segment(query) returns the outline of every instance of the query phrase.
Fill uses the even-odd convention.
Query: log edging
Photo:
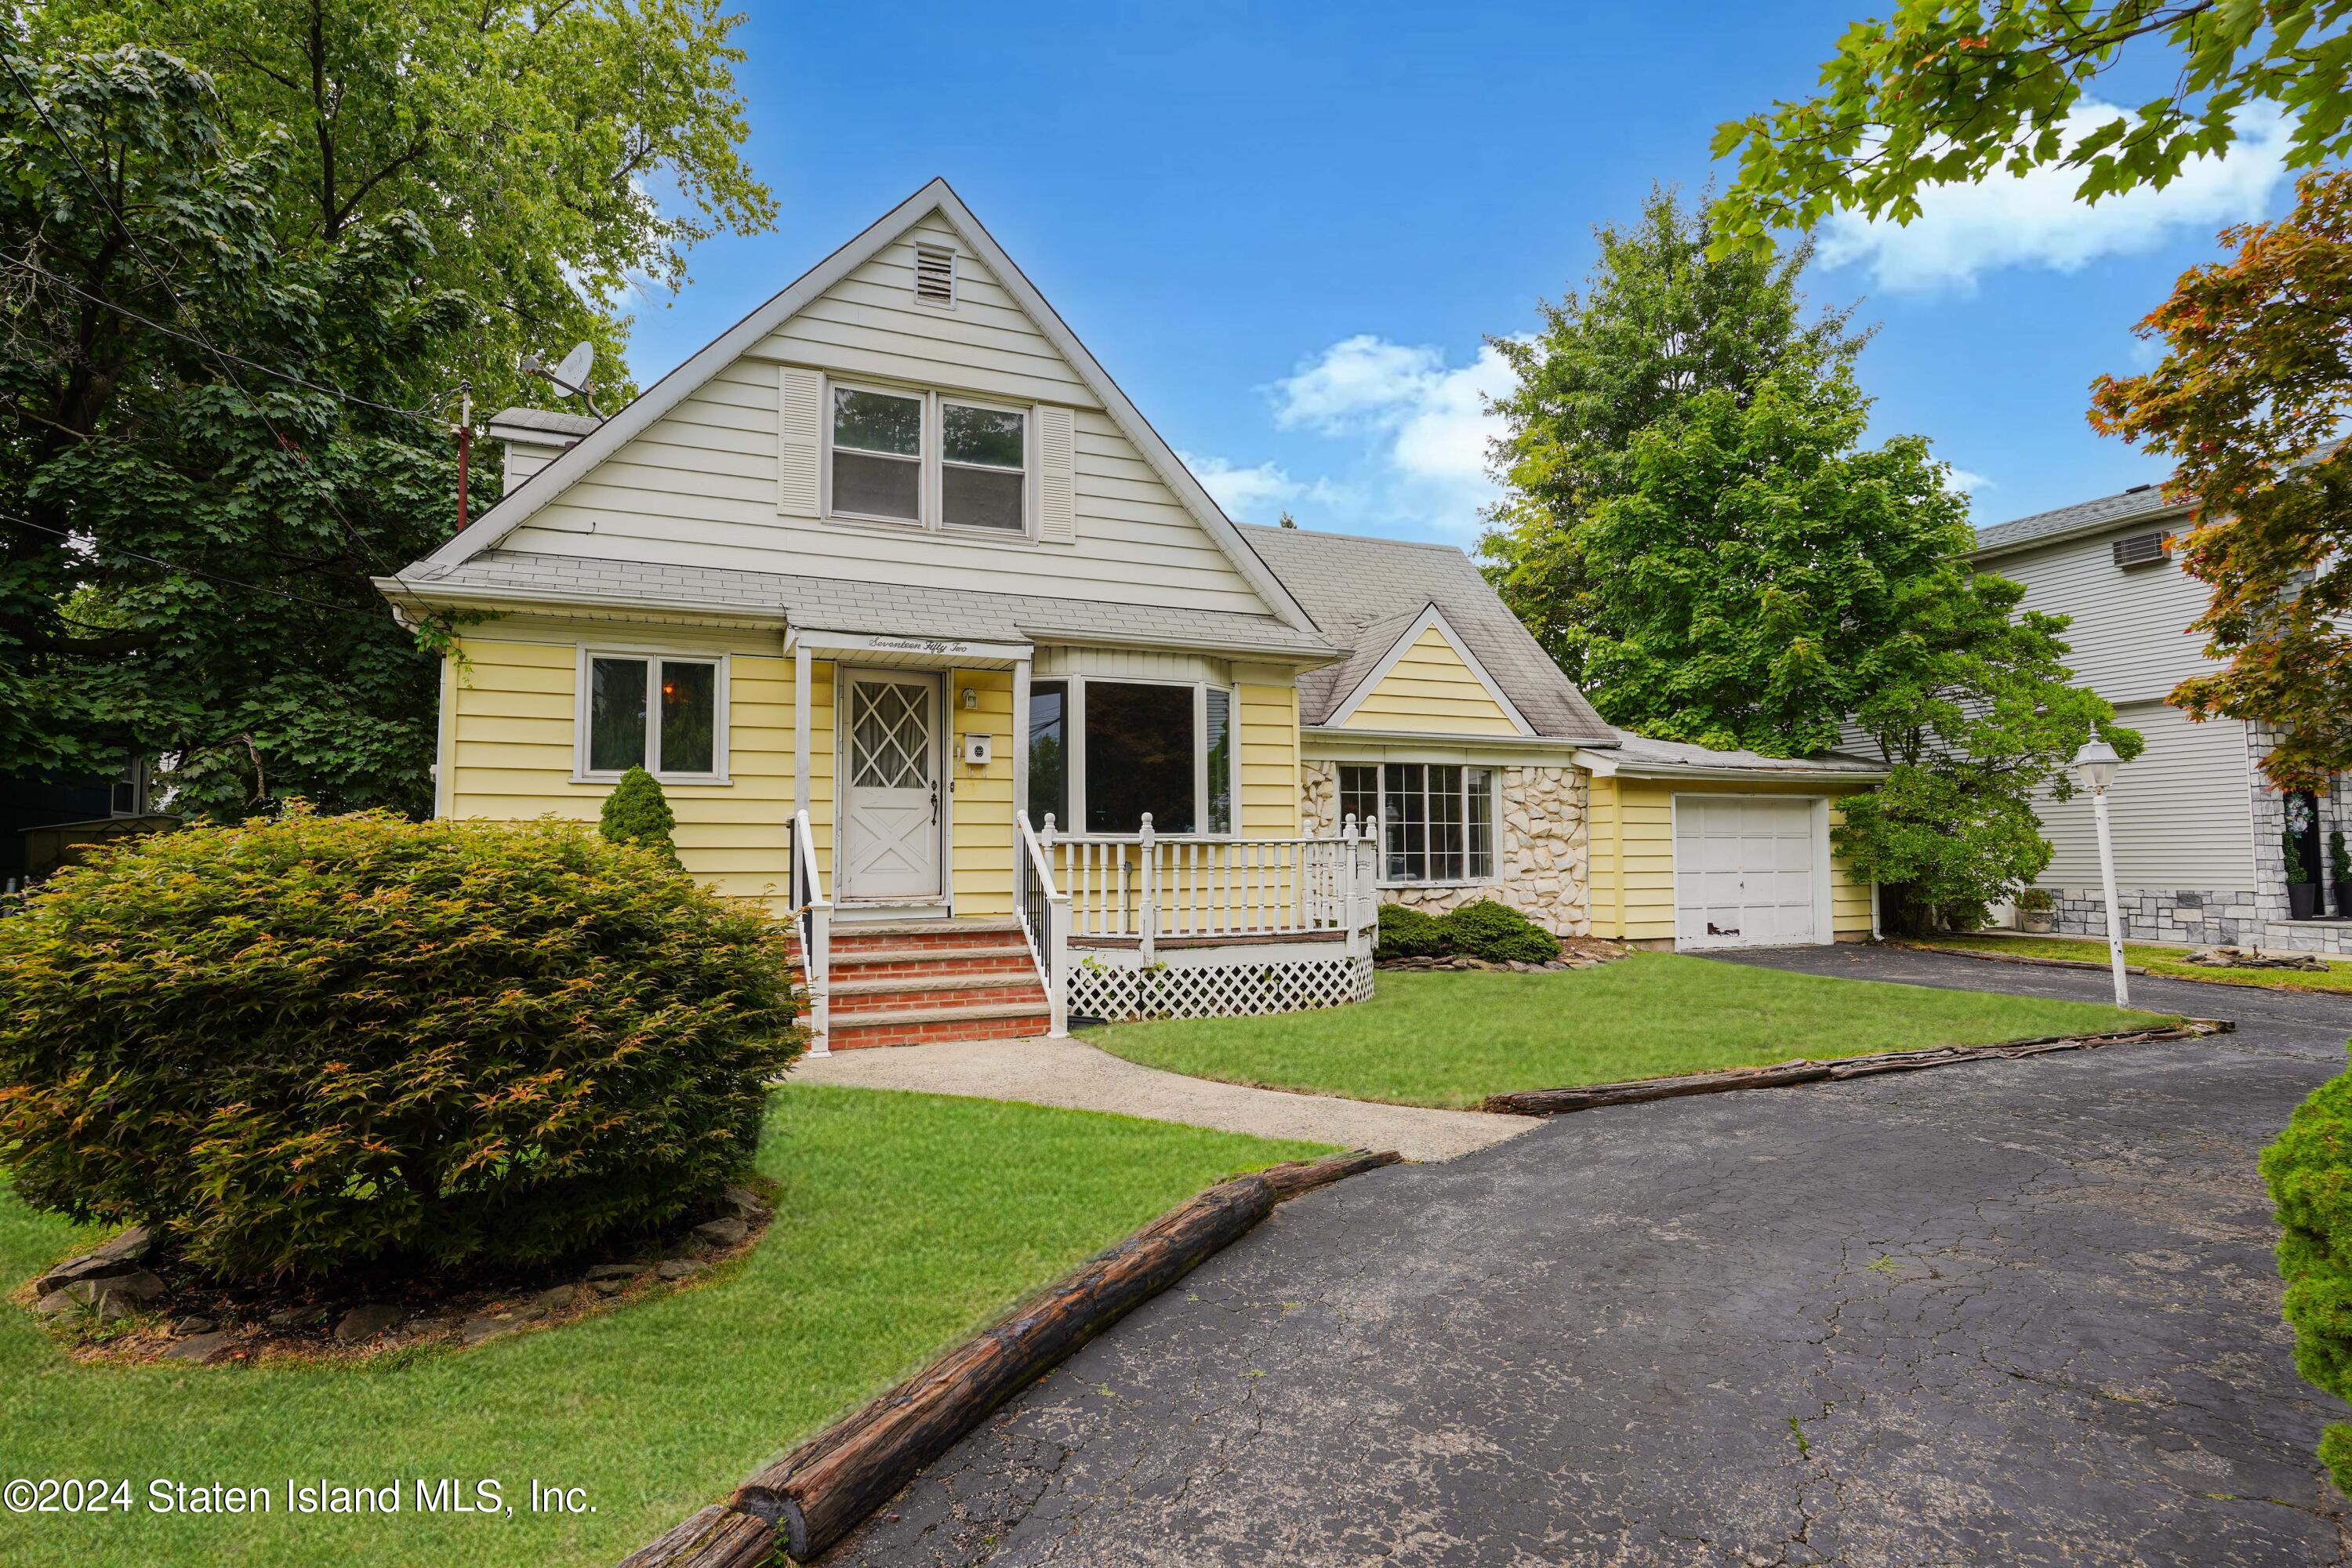
[[[1004,1401],[1065,1359],[1123,1315],[1253,1228],[1277,1203],[1401,1159],[1397,1152],[1358,1150],[1320,1160],[1292,1162],[1229,1179],[1181,1204],[1090,1258],[983,1330],[750,1478],[723,1503],[707,1506],[625,1559],[619,1568],[760,1568],[781,1550],[803,1562],[822,1552]]]
[[[2111,1045],[2204,1037],[2234,1030],[2233,1021],[2188,1018],[2180,1026],[2078,1036],[2036,1037],[1975,1047],[1951,1047],[1887,1052],[1827,1060],[1800,1058],[1763,1067],[1564,1089],[1517,1091],[1488,1096],[1477,1108],[1488,1113],[1544,1117],[1609,1106],[1639,1103],[1674,1098],[1839,1080],[1883,1073],[1916,1070],[1978,1060],[2005,1059]]]

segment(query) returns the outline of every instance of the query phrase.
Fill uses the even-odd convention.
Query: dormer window
[[[1030,533],[1031,411],[940,393],[835,383],[830,386],[828,517],[850,522],[885,522],[1024,539]]]

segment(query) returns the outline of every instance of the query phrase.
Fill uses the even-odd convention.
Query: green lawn
[[[2313,992],[2352,994],[2352,961],[2324,959],[2327,965],[2326,973],[2283,970],[2216,970],[2180,963],[2186,949],[2126,942],[2126,963],[2146,968],[2151,974],[2230,984]],[[1973,933],[1942,938],[1916,945],[2055,959],[2077,960],[2105,964],[2109,961],[2105,940]]]
[[[2096,1005],[1818,977],[1664,953],[1638,952],[1610,965],[1568,973],[1381,972],[1370,1002],[1332,1009],[1259,1017],[1134,1023],[1087,1032],[1104,1049],[1138,1062],[1198,1077],[1395,1102],[1465,1107],[1498,1091],[1572,1086],[1776,1062],[2129,1027],[2154,1016]]]
[[[373,1370],[115,1367],[71,1363],[23,1311],[0,1304],[0,1477],[127,1477],[142,1506],[129,1516],[0,1515],[0,1563],[318,1565],[525,1567],[612,1563],[1024,1294],[1150,1216],[1223,1176],[1319,1149],[1104,1115],[979,1100],[800,1085],[779,1091],[760,1166],[784,1189],[776,1221],[737,1276],[580,1324]],[[0,1275],[11,1287],[76,1245],[69,1226],[30,1212],[0,1184]],[[150,1479],[270,1487],[278,1511],[253,1517],[159,1516],[144,1507]],[[398,1518],[289,1517],[287,1478],[402,1485]],[[415,1478],[498,1478],[513,1518],[416,1514]],[[585,1489],[595,1513],[573,1518],[529,1512],[530,1481]]]

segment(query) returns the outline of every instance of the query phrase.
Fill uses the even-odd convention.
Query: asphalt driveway
[[[833,1563],[1303,1564],[1409,1563],[2315,1564],[2352,1559],[2352,1521],[2309,1456],[2322,1424],[2345,1413],[2295,1377],[2269,1253],[2273,1233],[2254,1160],[2299,1098],[2344,1066],[2352,1002],[2141,980],[2141,1005],[2239,1020],[2237,1035],[1587,1112],[1448,1164],[1385,1169],[1297,1201],[997,1415],[826,1559]],[[1881,950],[1838,949],[1748,959],[1823,973],[2052,994],[2102,994],[2104,976]]]

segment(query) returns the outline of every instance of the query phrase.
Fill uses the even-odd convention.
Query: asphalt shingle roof
[[[1481,664],[1540,735],[1591,744],[1613,744],[1617,732],[1599,718],[1580,693],[1499,598],[1467,555],[1453,546],[1371,538],[1311,530],[1244,525],[1241,531],[1328,638],[1349,654],[1340,664],[1303,673],[1298,680],[1303,721],[1322,723],[1423,608],[1433,602]]]
[[[665,607],[692,606],[716,613],[779,616],[803,628],[987,641],[1050,640],[1055,635],[1210,647],[1234,646],[1327,657],[1333,649],[1323,638],[1266,616],[912,586],[669,563],[651,563],[493,549],[449,567],[405,572],[398,581],[424,596],[441,591]]]
[[[2115,494],[1977,530],[1976,551],[1980,553],[2178,511],[2182,504],[2166,500],[2161,485],[2143,485]]]

